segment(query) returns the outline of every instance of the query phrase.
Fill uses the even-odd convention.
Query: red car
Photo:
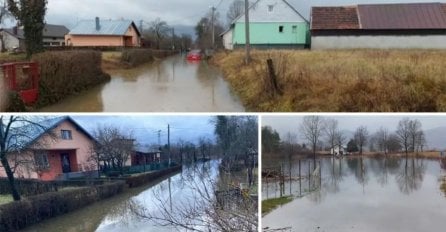
[[[190,51],[187,55],[187,60],[197,61],[202,59],[202,55],[201,50],[194,50]]]

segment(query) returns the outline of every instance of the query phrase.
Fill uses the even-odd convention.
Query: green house
[[[303,48],[308,46],[310,42],[309,29],[309,22],[292,6],[286,0],[259,0],[249,7],[250,29],[250,42],[252,47],[257,48],[283,48],[288,49]],[[233,50],[232,49],[245,46],[245,15],[243,14],[234,20],[231,24],[230,28],[222,34],[225,49]]]

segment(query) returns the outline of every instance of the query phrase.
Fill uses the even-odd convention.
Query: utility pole
[[[250,56],[250,47],[249,22],[249,1],[247,0],[245,0],[245,41],[245,54],[246,52],[245,62],[247,65],[249,64],[251,59]]]
[[[168,148],[169,160],[168,164],[170,168],[171,162],[171,157],[170,142],[170,124],[168,124]]]
[[[212,49],[214,49],[215,45],[215,12],[216,8],[213,6],[211,7],[212,13],[211,19],[212,25],[212,38],[211,36],[212,40],[211,42],[212,46]]]
[[[172,26],[172,50],[175,50],[175,30]]]
[[[139,29],[141,34],[143,34],[143,22],[145,21],[141,20],[140,21]]]

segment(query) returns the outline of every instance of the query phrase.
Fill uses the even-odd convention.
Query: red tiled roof
[[[311,29],[315,30],[320,29],[360,29],[356,6],[352,6],[350,7],[313,7],[311,15]]]
[[[446,4],[436,3],[406,3],[402,4],[384,4],[362,5],[346,7],[312,7],[312,15],[311,30],[346,29],[395,30],[404,29],[446,29]]]

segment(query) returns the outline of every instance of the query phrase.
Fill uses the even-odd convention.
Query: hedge
[[[148,49],[127,49],[122,51],[121,62],[128,63],[131,67],[135,67],[142,64],[150,62],[154,60],[152,52],[152,50]]]
[[[15,184],[17,189],[22,196],[32,196],[50,192],[55,192],[62,188],[67,187],[83,187],[88,186],[101,185],[108,182],[107,180],[100,180],[96,179],[88,180],[81,180],[59,181],[44,181],[24,179],[16,179]],[[0,194],[11,194],[9,182],[6,178],[0,178]]]
[[[125,183],[122,180],[110,183],[92,187],[84,187],[76,189],[64,191],[47,193],[27,198],[20,201],[8,203],[0,206],[0,231],[15,231],[40,222],[44,220],[64,214],[88,205],[95,202],[115,195],[123,191],[125,187]]]
[[[40,66],[40,72],[41,76],[40,83],[40,90],[38,102],[38,106],[43,106],[55,103],[68,96],[77,93],[111,79],[110,76],[102,71],[101,65],[102,59],[102,55],[100,51],[86,50],[74,50],[72,51],[51,51],[38,54],[33,57],[32,60],[38,62]]]
[[[178,165],[170,168],[159,171],[151,172],[128,177],[125,178],[127,184],[129,188],[133,188],[141,186],[163,176],[182,170],[182,166]]]

